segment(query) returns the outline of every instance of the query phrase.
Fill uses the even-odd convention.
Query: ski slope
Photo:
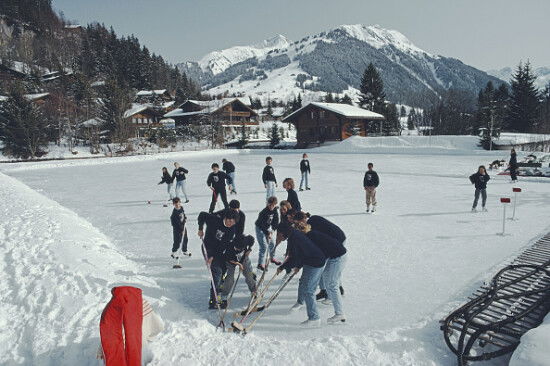
[[[252,332],[244,338],[215,331],[217,313],[207,310],[209,279],[201,257],[196,222],[197,213],[208,208],[210,195],[205,183],[210,164],[226,157],[237,166],[237,188],[243,211],[247,214],[246,233],[254,234],[253,224],[266,199],[261,178],[265,155],[272,155],[278,181],[286,177],[299,178],[298,166],[302,151],[218,151],[177,153],[155,156],[1,165],[0,193],[3,204],[0,214],[0,299],[0,365],[97,365],[94,355],[98,337],[99,314],[110,297],[110,286],[126,282],[140,287],[166,323],[166,330],[155,339],[146,358],[150,365],[264,364],[455,365],[455,361],[444,344],[437,321],[462,302],[469,293],[539,235],[549,229],[547,204],[550,198],[550,184],[543,178],[519,179],[523,191],[517,214],[520,220],[507,223],[511,236],[500,237],[502,211],[497,198],[510,194],[512,186],[504,176],[493,175],[488,188],[488,213],[469,213],[474,191],[467,178],[478,166],[503,156],[503,152],[490,153],[468,149],[468,143],[459,141],[450,147],[407,149],[394,154],[376,153],[376,148],[362,149],[360,141],[349,140],[346,144],[308,151],[312,168],[311,191],[298,192],[305,211],[322,215],[341,226],[347,234],[348,259],[343,281],[346,292],[343,305],[349,322],[344,326],[327,326],[312,330],[301,329],[297,323],[306,319],[305,311],[288,313],[296,298],[297,280],[289,285]],[[171,247],[170,207],[162,207],[167,198],[164,185],[159,187],[161,166],[171,167],[176,160],[189,170],[188,193],[191,201],[186,207],[192,257],[184,259],[182,270],[172,270],[169,258]],[[373,161],[382,181],[378,191],[379,211],[374,215],[365,215],[362,179],[367,162]],[[233,302],[236,308],[243,308],[248,299],[245,283],[240,282]],[[333,314],[331,306],[319,305],[323,321]],[[287,197],[280,187],[276,193],[281,201]],[[254,265],[257,257],[257,244],[252,255]]]

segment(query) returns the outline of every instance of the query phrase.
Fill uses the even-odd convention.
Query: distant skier
[[[167,191],[169,195],[169,201],[171,201],[174,197],[172,192],[173,180],[172,176],[169,173],[167,168],[163,166],[162,170],[162,174],[161,181],[158,183],[159,185],[165,183],[167,184]]]
[[[256,232],[256,236],[259,246],[258,268],[262,271],[266,270],[265,266],[266,250],[269,249],[270,262],[280,266],[280,262],[275,259],[275,231],[277,230],[279,223],[279,218],[277,210],[277,198],[273,196],[268,199],[267,205],[259,214],[255,224]]]
[[[368,169],[364,176],[363,185],[366,192],[366,203],[367,207],[366,211],[367,213],[371,212],[374,213],[376,208],[377,203],[376,198],[376,189],[379,184],[379,177],[377,173],[373,169],[373,163],[368,163]]]
[[[299,190],[302,191],[303,184],[305,183],[305,188],[306,190],[310,190],[310,188],[308,183],[308,179],[310,172],[311,174],[310,164],[308,159],[308,155],[304,152],[300,165],[301,178]]]
[[[230,194],[237,194],[235,182],[235,167],[233,163],[224,158],[223,160],[222,158],[222,168],[225,173],[229,176],[229,180],[228,181]]]
[[[283,186],[287,191],[288,195],[287,200],[290,204],[292,208],[298,211],[302,210],[300,202],[298,198],[298,196],[294,189],[295,189],[295,184],[293,179],[291,178],[286,178],[283,182]]]
[[[185,197],[185,203],[189,202],[186,192],[186,174],[189,173],[187,169],[181,167],[179,163],[175,162],[174,164],[175,168],[173,172],[172,179],[176,181],[175,196],[181,199],[181,198]]]
[[[210,269],[215,289],[211,284],[210,294],[209,309],[214,309],[219,306],[224,308],[226,303],[221,300],[221,297],[216,298],[216,294],[219,294],[220,285],[225,268],[225,260],[224,253],[233,243],[235,236],[235,227],[238,217],[234,211],[230,210],[226,210],[221,218],[216,215],[205,212],[201,212],[198,217],[198,225],[199,227],[198,236],[203,240],[206,251],[207,263]],[[204,225],[206,225],[206,232],[204,232]]]
[[[510,156],[509,165],[511,179],[512,183],[517,181],[517,168],[518,170],[517,155],[515,149],[512,149],[511,152]]]
[[[242,236],[237,236],[232,245],[227,248],[224,253],[224,257],[226,262],[226,273],[223,285],[222,296],[229,296],[234,283],[234,273],[237,266],[240,267],[246,283],[250,292],[255,294],[256,290],[256,276],[253,270],[249,256],[252,250],[254,243],[254,237],[247,235],[240,235]]]
[[[240,203],[238,200],[234,199],[229,202],[229,209],[234,211],[236,212],[238,216],[238,220],[236,224],[236,237],[240,237],[243,235],[245,226],[246,219],[246,215],[245,214],[240,208]],[[217,216],[222,217],[226,209],[224,209],[215,213]]]
[[[263,171],[262,178],[264,185],[266,189],[266,202],[270,197],[275,196],[275,187],[277,187],[277,182],[274,171],[273,167],[271,166],[272,162],[272,158],[268,156],[266,159],[266,165]]]
[[[478,172],[473,174],[469,178],[471,183],[475,185],[475,196],[471,212],[477,212],[477,206],[480,194],[481,194],[482,198],[482,211],[487,213],[486,205],[487,195],[486,191],[487,183],[490,179],[490,177],[487,173],[484,165],[478,167]]]
[[[219,166],[216,162],[211,165],[212,171],[208,177],[207,181],[207,185],[212,191],[212,199],[209,210],[209,213],[213,213],[215,207],[219,196],[220,196],[226,210],[228,207],[226,188],[226,182],[229,178],[225,172],[219,170]]]
[[[170,217],[171,223],[173,230],[173,243],[171,257],[177,261],[179,260],[179,257],[177,253],[178,249],[181,247],[182,254],[185,256],[189,256],[191,255],[188,251],[187,247],[188,243],[188,239],[186,227],[186,222],[187,218],[185,214],[184,210],[181,204],[181,200],[177,197],[173,199],[173,204],[174,208]],[[174,265],[179,267],[179,262]]]

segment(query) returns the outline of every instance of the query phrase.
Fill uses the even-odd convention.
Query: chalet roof
[[[94,118],[92,118],[82,122],[80,125],[83,127],[87,127],[100,126],[103,122],[102,120]]]
[[[163,89],[159,90],[142,90],[138,91],[136,95],[139,96],[148,96],[157,95],[161,95],[166,93],[166,89]]]
[[[128,118],[134,115],[142,112],[150,108],[153,112],[158,113],[158,111],[154,111],[156,107],[158,110],[158,107],[153,105],[149,103],[142,103],[144,104],[137,103],[133,103],[131,108],[125,111],[124,116],[124,118]],[[175,101],[164,102],[160,107],[162,109],[166,109],[174,105]]]
[[[203,110],[202,111],[184,112],[181,108],[177,108],[163,115],[163,117],[167,118],[178,117],[190,116],[204,114],[208,114],[208,112]]]
[[[231,103],[236,100],[240,101],[243,104],[248,107],[250,107],[250,102],[249,98],[237,98],[225,98],[206,101],[193,100],[189,100],[185,101],[182,105],[188,103],[195,104],[204,108],[214,109],[216,110],[226,105]]]
[[[331,103],[311,102],[284,118],[283,121],[287,121],[291,119],[291,117],[296,115],[306,108],[312,105],[317,107],[323,109],[330,111],[348,118],[377,120],[386,119],[383,115],[358,107],[347,104]]]

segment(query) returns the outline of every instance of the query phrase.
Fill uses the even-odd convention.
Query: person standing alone
[[[185,199],[185,203],[189,202],[186,192],[186,174],[189,173],[187,169],[181,167],[179,163],[175,162],[174,165],[175,168],[173,172],[172,179],[176,181],[175,196],[181,199],[182,194]]]
[[[311,172],[310,168],[310,164],[308,158],[308,156],[305,152],[302,159],[300,163],[301,178],[299,190],[303,192],[303,185],[305,182],[305,188],[306,190],[310,190],[310,188],[308,182],[308,177]]]
[[[272,158],[268,156],[266,159],[266,165],[263,171],[262,178],[264,185],[266,189],[266,202],[270,197],[275,196],[275,187],[277,187],[277,182],[274,171],[273,167],[271,166],[272,162]]]
[[[374,213],[376,208],[377,203],[376,198],[376,189],[379,184],[379,177],[377,173],[373,169],[373,163],[368,163],[368,169],[364,177],[363,185],[366,192],[366,203],[367,207],[366,212],[369,213],[369,212]]]
[[[472,208],[472,212],[477,212],[477,206],[480,194],[481,194],[482,198],[482,211],[487,213],[486,205],[487,195],[486,191],[487,183],[490,179],[490,177],[487,173],[484,165],[478,167],[478,172],[473,174],[469,178],[471,183],[475,185],[475,196]]]
[[[509,163],[510,174],[512,182],[516,182],[517,180],[517,171],[518,167],[517,160],[517,156],[514,148],[513,150],[512,148],[511,153]]]
[[[213,213],[219,196],[221,197],[225,210],[229,207],[227,199],[226,186],[226,182],[229,178],[225,172],[219,170],[219,166],[216,162],[211,165],[212,171],[208,177],[207,181],[207,185],[212,191],[212,199],[209,210],[209,213]]]
[[[223,160],[222,158],[222,170],[228,175],[229,179],[228,181],[230,194],[237,194],[235,183],[235,167],[233,163],[224,158]]]

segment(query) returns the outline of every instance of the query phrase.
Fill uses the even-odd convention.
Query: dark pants
[[[210,266],[211,274],[212,272],[212,277],[216,290],[217,294],[220,295],[220,287],[222,280],[223,275],[226,269],[225,266],[225,261],[221,258],[214,257],[214,258]],[[215,294],[211,283],[210,294],[210,300],[215,300]]]
[[[477,206],[480,194],[481,192],[482,200],[482,207],[485,207],[486,203],[487,197],[486,189],[476,189],[475,192],[475,196],[472,208],[476,208]]]
[[[182,230],[178,228],[173,228],[173,243],[172,252],[175,252],[181,247],[182,252],[187,252],[188,237],[186,227]]]
[[[209,213],[213,213],[218,199],[218,196],[221,197],[224,206],[226,210],[229,206],[227,199],[227,194],[224,186],[224,189],[219,191],[215,190],[212,195],[212,199],[209,210]]]
[[[517,166],[515,165],[511,165],[510,168],[510,174],[511,178],[513,181],[517,180]]]

